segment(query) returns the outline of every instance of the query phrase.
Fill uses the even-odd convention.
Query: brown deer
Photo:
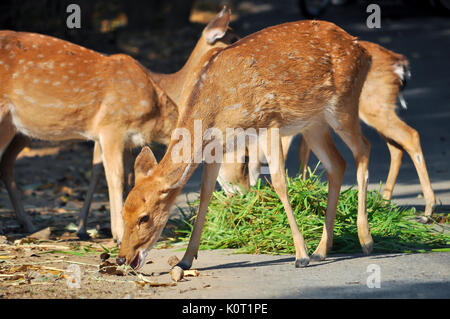
[[[177,72],[170,74],[157,73],[147,70],[152,78],[174,102],[178,105],[182,89],[187,78],[192,71],[198,64],[202,57],[212,48],[222,48],[236,41],[239,37],[229,29],[229,25],[231,14],[230,10],[224,7],[208,25],[204,29],[200,38],[185,65]],[[99,144],[95,143],[94,148],[92,176],[83,207],[79,215],[78,230],[77,234],[82,239],[90,238],[87,232],[87,221],[94,192],[100,178],[102,170],[102,164],[101,150]],[[125,149],[124,155],[125,163],[125,170],[128,171],[130,163],[132,162],[130,149]],[[129,176],[127,171],[125,177]]]
[[[386,142],[391,155],[390,168],[383,195],[386,200],[391,199],[395,183],[401,164],[403,150],[407,151],[411,158],[417,171],[424,195],[426,204],[425,209],[426,218],[432,214],[436,201],[431,185],[422,151],[418,132],[400,119],[396,113],[396,102],[397,96],[403,108],[407,106],[401,92],[410,77],[409,63],[406,57],[386,49],[374,43],[363,41],[358,43],[367,50],[372,58],[372,64],[360,95],[359,114],[360,119],[368,125],[374,128]],[[232,185],[238,183],[245,189],[250,185],[255,185],[259,175],[261,163],[258,161],[254,161],[249,164],[249,182],[242,173],[243,164],[223,163],[218,180],[227,193],[232,193],[240,189]],[[310,150],[303,138],[300,143],[299,152],[300,170],[304,179],[306,176],[306,171]],[[293,136],[283,137],[283,151],[286,158]]]
[[[36,229],[22,207],[19,192],[13,178],[13,165],[17,155],[26,143],[26,137],[57,141],[76,139],[93,140],[98,144],[93,163],[103,162],[105,169],[110,199],[111,229],[114,238],[119,241],[123,234],[123,221],[121,215],[123,200],[124,165],[123,156],[124,150],[132,147],[141,146],[152,141],[167,144],[178,117],[178,107],[153,79],[156,74],[152,74],[130,56],[122,54],[107,56],[68,42],[55,38],[38,34],[7,31],[0,31],[0,133],[1,177],[8,191],[18,219],[30,233]],[[205,48],[224,36],[226,31],[222,21],[230,19],[226,10],[204,30],[202,38],[197,45],[198,51],[205,52]],[[186,77],[193,65],[180,71],[180,78]],[[201,58],[194,55],[187,64],[194,64]],[[168,89],[174,95],[169,84]]]
[[[287,194],[283,155],[281,149],[280,136],[289,136],[301,132],[314,152],[324,164],[329,180],[328,202],[322,239],[312,258],[316,260],[323,260],[332,244],[334,222],[338,198],[345,168],[345,162],[338,152],[330,136],[330,125],[351,149],[357,164],[358,196],[358,236],[364,252],[370,254],[373,244],[366,213],[366,195],[370,144],[362,135],[357,113],[359,96],[370,65],[370,57],[364,48],[358,45],[357,40],[332,23],[320,21],[299,21],[271,27],[252,34],[221,50],[210,51],[211,57],[205,57],[205,62],[183,91],[181,101],[183,111],[180,116],[166,154],[158,165],[149,152],[143,151],[141,165],[137,162],[135,169],[138,180],[126,199],[123,210],[125,230],[117,260],[118,264],[127,263],[137,270],[144,264],[146,255],[158,238],[167,222],[170,209],[177,195],[201,161],[205,157],[200,195],[200,202],[194,228],[185,255],[178,265],[185,269],[190,268],[197,254],[208,205],[221,164],[215,160],[218,153],[223,153],[223,145],[229,148],[227,139],[221,139],[228,128],[257,131],[257,142],[267,158],[274,188],[283,203],[293,235],[296,257],[295,267],[305,267],[310,261],[303,237],[297,226]],[[144,173],[152,167],[150,175]]]
[[[364,47],[372,55],[372,65],[362,90],[360,99],[359,116],[362,121],[375,129],[381,137],[385,140],[389,150],[391,159],[389,171],[382,197],[391,201],[394,188],[401,164],[404,149],[408,153],[412,160],[416,169],[425,199],[425,220],[432,215],[436,203],[436,199],[430,182],[424,156],[422,151],[419,133],[403,121],[396,113],[396,98],[398,97],[402,107],[406,109],[406,103],[401,92],[404,88],[411,74],[409,68],[409,62],[405,56],[395,53],[371,42],[359,41],[360,45]],[[303,138],[299,150],[299,159],[303,178],[305,178],[310,149]],[[286,148],[289,147],[290,141],[286,140]]]

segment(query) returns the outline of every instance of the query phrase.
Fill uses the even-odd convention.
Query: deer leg
[[[200,202],[191,237],[186,251],[181,261],[176,265],[185,270],[189,269],[192,265],[193,259],[197,257],[198,249],[200,244],[201,236],[209,204],[220,168],[221,164],[219,163],[204,163],[201,188],[200,193]]]
[[[358,114],[354,112],[354,117],[348,117],[342,118],[335,116],[334,120],[328,120],[328,122],[351,150],[356,163],[357,169],[358,197],[358,214],[357,218],[358,236],[362,249],[365,254],[370,254],[373,248],[373,240],[370,232],[366,207],[366,200],[368,181],[368,170],[370,151],[370,143],[362,134],[359,122]]]
[[[128,194],[131,190],[133,186],[134,173],[133,168],[134,163],[133,159],[132,149],[128,148],[124,148],[124,173],[125,181],[124,179],[125,187],[125,195],[127,196]]]
[[[394,143],[392,143],[389,139],[385,139],[390,153],[390,164],[388,176],[386,181],[385,186],[383,193],[383,198],[387,200],[391,200],[394,188],[399,171],[402,161],[403,149]]]
[[[3,104],[0,99],[0,160],[4,153],[13,139],[16,133],[16,130],[12,122],[11,115],[9,109]]]
[[[102,162],[102,158],[100,146],[97,141],[94,146],[93,157],[93,161],[92,174],[88,190],[86,196],[84,204],[79,214],[78,230],[77,235],[81,240],[88,240],[90,237],[87,231],[87,221],[94,193],[102,172],[103,168]]]
[[[29,138],[17,133],[9,144],[1,159],[0,166],[0,176],[4,183],[7,190],[15,212],[17,219],[25,228],[27,232],[32,233],[38,229],[33,224],[28,214],[26,213],[22,203],[20,190],[18,188],[14,179],[14,164],[17,157],[24,147],[29,144]]]
[[[271,176],[271,180],[275,191],[280,198],[286,213],[293,236],[293,238],[296,254],[295,268],[308,266],[309,261],[306,245],[303,236],[298,228],[292,208],[290,204],[287,189],[284,160],[283,155],[281,141],[280,137],[272,133],[279,133],[269,128],[268,133],[270,135],[261,135],[259,144],[266,157],[268,163]]]
[[[281,141],[283,153],[283,157],[286,161],[287,160],[288,154],[292,141],[295,136],[296,135],[291,135],[287,136],[283,136],[281,137]]]
[[[241,163],[237,162],[233,163],[228,163],[224,162],[221,166],[217,180],[226,194],[229,195],[240,193],[248,191],[249,187],[248,173],[247,172],[248,168],[246,163]]]
[[[303,181],[306,180],[307,169],[308,165],[310,150],[309,146],[305,140],[304,136],[302,136],[299,147],[299,151],[298,152],[300,167],[299,171],[302,173],[301,177]]]
[[[328,194],[327,207],[322,237],[317,248],[311,257],[311,259],[318,261],[326,258],[328,250],[332,247],[334,226],[338,200],[343,179],[346,165],[344,160],[336,148],[330,134],[329,128],[324,126],[314,129],[310,129],[302,134],[305,144],[310,145],[312,150],[325,168],[328,178]]]
[[[390,139],[399,145],[408,153],[412,160],[416,169],[422,189],[425,199],[426,206],[425,207],[425,216],[429,216],[431,215],[436,204],[436,200],[429,178],[420,142],[420,137],[417,131],[404,122],[392,111],[389,115],[389,121],[378,121],[375,119],[367,119],[368,124],[374,127],[381,134],[387,138]]]
[[[100,136],[100,141],[102,153],[102,158],[107,181],[110,205],[111,226],[111,230],[114,240],[120,243],[123,235],[124,228],[122,216],[123,197],[124,171],[123,155],[124,143],[123,139],[120,134],[112,134],[109,132]]]

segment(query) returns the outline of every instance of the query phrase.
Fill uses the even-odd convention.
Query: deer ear
[[[144,178],[144,177],[149,176],[157,164],[156,158],[154,156],[151,150],[148,146],[144,146],[146,147],[143,147],[140,153],[137,157],[134,166],[135,180],[135,184],[136,184]]]
[[[230,20],[231,11],[225,6],[216,16],[213,20],[209,22],[209,23],[204,30],[205,37],[208,44],[213,44],[215,41],[224,37],[227,31]]]

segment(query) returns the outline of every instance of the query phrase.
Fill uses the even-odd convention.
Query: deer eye
[[[142,216],[139,220],[138,223],[140,225],[149,221],[149,216],[147,215]]]

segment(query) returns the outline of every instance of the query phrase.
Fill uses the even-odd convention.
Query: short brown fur
[[[269,132],[279,128],[282,136],[301,132],[308,137],[310,143],[327,165],[330,189],[328,202],[326,227],[319,247],[313,255],[314,259],[323,259],[332,242],[332,227],[345,164],[334,146],[329,134],[330,125],[351,148],[358,166],[359,205],[358,212],[358,232],[363,249],[367,254],[371,251],[373,243],[370,233],[365,208],[365,197],[367,186],[367,170],[370,145],[361,133],[357,113],[359,96],[370,65],[370,58],[365,49],[358,45],[356,39],[331,23],[316,21],[300,21],[271,27],[251,35],[220,51],[212,51],[196,77],[192,77],[182,94],[181,105],[185,105],[176,127],[188,129],[193,134],[195,120],[202,120],[202,134],[209,128],[214,127],[223,132],[228,128],[268,128]],[[158,238],[167,220],[169,210],[176,196],[198,165],[193,162],[197,153],[203,151],[210,141],[204,141],[199,147],[192,142],[192,152],[189,163],[175,163],[170,154],[179,140],[172,140],[164,157],[149,176],[136,185],[128,196],[124,206],[125,232],[118,259],[126,262],[137,268],[143,264],[142,259]],[[307,266],[309,259],[303,237],[299,231],[287,196],[282,153],[275,154],[261,143],[268,158],[273,185],[285,208],[294,238],[297,267]],[[200,196],[200,203],[194,228],[188,248],[179,266],[189,268],[197,252],[208,203],[211,196],[221,163],[205,163]],[[139,222],[148,215],[146,222]]]

